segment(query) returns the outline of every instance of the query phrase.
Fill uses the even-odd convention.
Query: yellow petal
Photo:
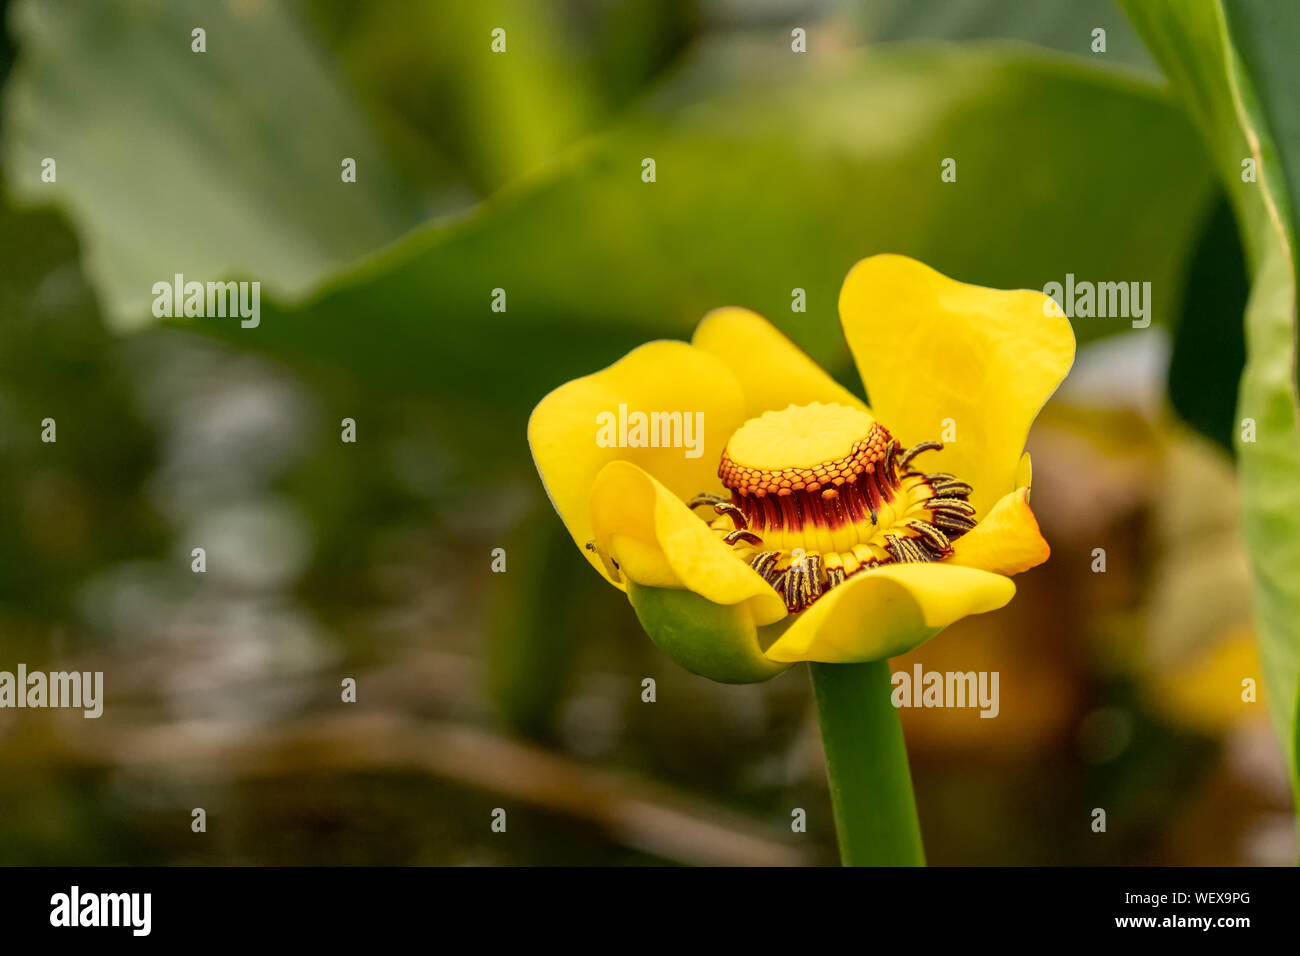
[[[908,652],[962,617],[1000,608],[1010,601],[1016,590],[1010,578],[974,569],[938,563],[888,565],[857,574],[821,597],[792,623],[767,651],[768,658],[783,662],[807,660],[830,663],[850,663],[885,659]]]
[[[618,583],[597,555],[584,547],[595,538],[590,521],[589,496],[597,474],[607,464],[618,459],[633,462],[655,476],[674,495],[685,500],[702,492],[721,492],[716,470],[725,443],[744,420],[744,403],[740,385],[722,361],[681,341],[656,341],[640,347],[606,369],[558,387],[539,402],[528,422],[528,438],[535,464],[553,505],[586,558],[612,583]],[[663,427],[657,447],[618,447],[620,406],[631,416],[679,413],[678,426]],[[638,438],[633,428],[626,436],[630,441]],[[702,432],[695,428],[702,421]]]
[[[747,605],[756,625],[763,626],[786,616],[785,603],[770,586],[677,497],[638,466],[617,460],[606,465],[599,473],[590,494],[590,516],[597,546],[618,563],[621,574],[642,587],[686,589],[718,605]]]
[[[1005,575],[1018,574],[1045,562],[1050,554],[1050,548],[1042,536],[1037,521],[1029,506],[1029,488],[1021,488],[1001,498],[975,528],[953,543],[953,555],[946,560],[950,563]]]
[[[728,366],[741,384],[745,397],[747,418],[756,417],[767,411],[783,409],[792,404],[803,405],[815,402],[841,404],[851,407],[866,408],[862,401],[838,383],[769,321],[751,310],[737,307],[715,309],[705,316],[693,335],[692,344],[712,354]]]
[[[1016,487],[1015,479],[1030,424],[1072,365],[1075,343],[1069,321],[1044,293],[1029,290],[997,291],[952,280],[921,263],[899,255],[880,255],[857,262],[845,280],[839,304],[844,333],[864,381],[873,413],[905,447],[925,440],[944,440],[946,426],[956,433],[941,452],[929,452],[920,461],[926,469],[952,472],[975,487],[970,500],[980,516]]]
[[[1015,488],[1029,488],[1032,484],[1032,468],[1031,457],[1029,453],[1025,452],[1021,458],[1017,468],[1015,479]]]

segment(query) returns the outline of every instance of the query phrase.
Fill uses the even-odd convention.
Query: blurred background
[[[731,303],[762,311],[850,388],[862,393],[837,326],[836,295],[850,264],[877,251],[905,252],[960,280],[1009,289],[1078,280],[1151,282],[1153,323],[1077,318],[1078,364],[1033,431],[1034,504],[1054,557],[1023,577],[1010,607],[957,624],[894,667],[1000,672],[1001,711],[903,710],[928,858],[935,864],[1285,864],[1298,855],[1286,769],[1263,702],[1242,702],[1242,679],[1260,679],[1230,450],[1246,281],[1235,230],[1199,142],[1125,18],[1111,0],[573,0],[356,4],[335,0],[44,0],[1,3],[0,268],[0,669],[104,671],[105,712],[0,710],[0,864],[833,864],[837,858],[807,673],[799,666],[766,684],[727,688],[679,670],[643,636],[626,601],[591,572],[546,500],[524,441],[526,416],[544,393],[654,337],[685,337],[707,309]],[[174,275],[261,281],[261,321],[153,318],[151,285]],[[791,833],[792,809],[807,809],[808,833]],[[42,419],[57,420],[57,443],[41,442]],[[496,807],[508,810],[507,833],[489,829]],[[807,291],[807,313],[791,312],[792,289]],[[1106,808],[1107,832],[1092,832],[1092,808]],[[356,420],[356,443],[340,441],[342,418]],[[657,680],[657,702],[641,702],[643,678]],[[957,182],[940,181],[943,159],[956,159]],[[506,573],[492,573],[492,549],[506,549]],[[357,702],[341,702],[343,679],[356,679]],[[656,183],[641,182],[644,157],[656,159]],[[206,572],[191,571],[193,548],[206,549]]]

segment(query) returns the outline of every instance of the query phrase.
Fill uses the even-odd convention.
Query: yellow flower
[[[1049,551],[1029,506],[1030,464],[1023,447],[1032,421],[1072,365],[1075,341],[1068,321],[1043,293],[1002,291],[960,283],[902,255],[878,255],[850,269],[838,301],[843,331],[872,403],[870,408],[836,382],[763,317],[742,308],[715,309],[698,325],[691,343],[658,340],[641,346],[610,367],[555,389],[534,408],[527,431],[536,466],[556,510],[590,562],[611,584],[626,591],[642,625],[654,641],[686,668],[722,682],[764,681],[797,661],[844,663],[884,659],[909,651],[961,617],[1003,607],[1016,590],[1009,576],[1046,561]]]

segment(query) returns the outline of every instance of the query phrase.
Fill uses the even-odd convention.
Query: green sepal
[[[677,663],[691,672],[721,683],[742,684],[766,681],[792,666],[770,660],[762,652],[758,633],[747,605],[718,605],[689,590],[640,586],[628,581],[627,594],[642,627],[655,644]]]

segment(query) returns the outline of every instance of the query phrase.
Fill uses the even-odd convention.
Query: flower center
[[[939,442],[923,442],[902,453],[887,429],[866,411],[835,404],[813,404],[769,412],[749,421],[733,434],[722,455],[718,473],[731,498],[701,494],[689,506],[712,505],[719,517],[710,524],[784,598],[790,611],[804,610],[822,594],[864,569],[885,564],[939,561],[951,553],[951,542],[975,526],[970,486],[948,473],[927,473],[913,469],[910,462],[922,452],[943,448]]]

